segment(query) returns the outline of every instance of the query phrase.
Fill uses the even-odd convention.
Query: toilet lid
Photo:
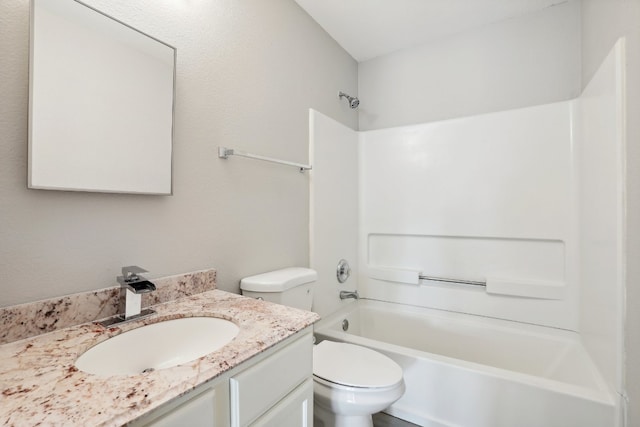
[[[367,348],[351,344],[334,342],[325,340],[313,347],[313,374],[318,377],[331,382],[352,387],[387,387],[395,385],[402,380],[403,375],[402,368],[390,358],[382,354]]]

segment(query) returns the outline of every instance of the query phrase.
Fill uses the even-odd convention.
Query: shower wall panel
[[[310,133],[310,162],[314,168],[310,171],[310,267],[318,271],[318,279],[316,283],[313,310],[323,316],[331,313],[340,308],[339,290],[357,290],[358,252],[358,142],[357,132],[330,118],[311,109],[309,113]],[[340,259],[346,259],[351,266],[352,276],[344,283],[339,283],[336,276],[336,268]]]
[[[446,121],[360,133],[360,290],[365,297],[577,330],[578,324],[577,246],[575,216],[575,170],[572,139],[572,122],[576,101],[570,101]],[[394,279],[393,271],[416,271],[424,275],[487,282],[487,288],[422,280],[417,283]],[[384,279],[380,279],[379,270],[385,271]]]
[[[578,132],[580,143],[577,147],[580,175],[580,264],[581,302],[580,328],[584,343],[610,386],[623,396],[622,375],[624,300],[624,246],[626,233],[624,227],[625,196],[624,175],[624,137],[625,106],[624,94],[625,42],[621,39],[614,47],[585,89],[580,99],[580,125]]]

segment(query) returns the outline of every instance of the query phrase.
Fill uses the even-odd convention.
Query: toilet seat
[[[403,381],[403,373],[401,367],[389,357],[370,349],[361,346],[345,343],[341,343],[325,340],[313,347],[313,375],[321,379],[339,385],[361,388],[387,388],[392,387]]]

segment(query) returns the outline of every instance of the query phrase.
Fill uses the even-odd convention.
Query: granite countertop
[[[159,304],[154,306],[157,314],[149,318],[105,328],[95,323],[87,323],[0,345],[0,424],[9,426],[36,425],[73,425],[118,426],[130,421],[236,366],[317,321],[320,317],[314,313],[248,298],[217,289]],[[189,363],[170,368],[129,376],[97,376],[80,371],[73,365],[78,356],[94,345],[122,332],[159,321],[190,316],[211,316],[231,320],[239,326],[240,332],[232,342],[216,351]]]

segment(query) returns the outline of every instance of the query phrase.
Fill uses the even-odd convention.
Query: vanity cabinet
[[[128,425],[135,427],[176,427],[180,426],[201,427],[312,427],[313,411],[312,348],[311,327],[301,332],[243,363],[219,377],[197,387],[193,390],[140,417]]]

